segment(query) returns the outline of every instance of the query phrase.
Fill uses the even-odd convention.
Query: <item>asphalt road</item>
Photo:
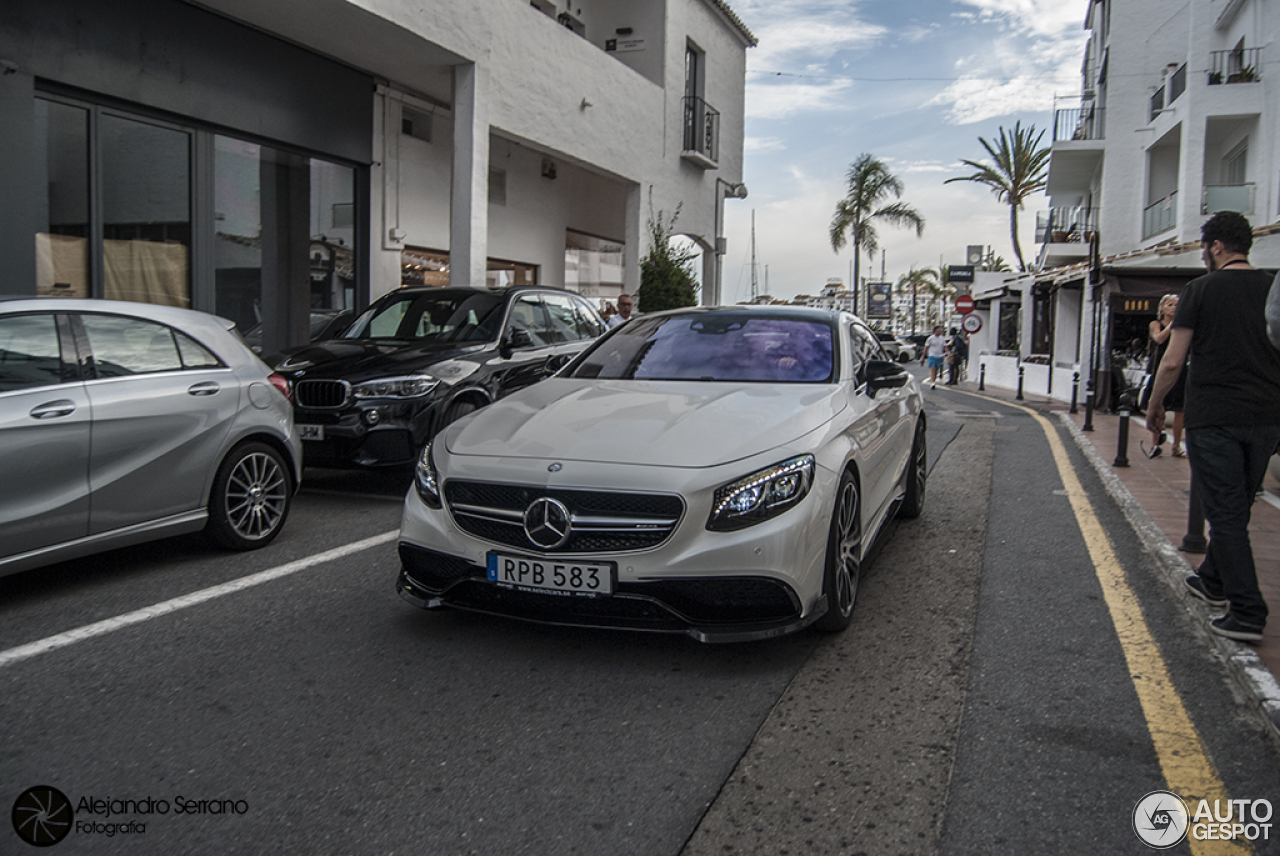
[[[76,821],[100,824],[56,844],[54,853],[365,853],[496,854],[1015,853],[1147,852],[1130,827],[1136,800],[1166,785],[1134,681],[1040,426],[1021,410],[941,389],[928,392],[932,472],[924,516],[901,524],[868,573],[851,628],[837,637],[806,634],[764,643],[707,647],[683,638],[549,628],[458,613],[421,613],[396,597],[394,539],[316,564],[304,559],[397,529],[406,477],[312,472],[281,539],[262,552],[230,557],[207,548],[199,538],[179,538],[0,580],[0,794],[11,804],[28,786],[52,784],[73,799],[167,801],[169,812],[111,816],[78,810]],[[1069,453],[1145,614],[1206,751],[1232,797],[1280,801],[1280,761],[1271,740],[1234,692],[1197,619],[1149,559],[1068,438]],[[212,587],[223,594],[15,660],[4,657],[23,646]],[[295,561],[301,569],[235,592],[216,588]],[[0,831],[0,853],[27,852],[7,824]],[[1258,853],[1279,852],[1273,839],[1255,846]]]

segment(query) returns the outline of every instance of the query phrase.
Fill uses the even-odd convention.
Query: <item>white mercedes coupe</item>
[[[638,317],[610,332],[553,377],[504,398],[448,427],[422,450],[403,512],[397,589],[407,601],[424,608],[453,607],[540,622],[685,634],[709,643],[775,637],[813,625],[824,631],[842,631],[850,621],[864,564],[895,515],[914,518],[922,511],[927,475],[925,414],[919,383],[885,354],[874,334],[854,315],[813,309],[766,307],[688,308]]]

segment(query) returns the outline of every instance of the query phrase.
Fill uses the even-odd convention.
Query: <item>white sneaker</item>
[[[936,382],[931,382],[930,387],[930,389],[935,389],[936,391]]]

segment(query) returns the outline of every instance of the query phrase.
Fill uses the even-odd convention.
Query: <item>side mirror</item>
[[[883,360],[871,359],[864,364],[862,372],[870,393],[873,397],[878,390],[886,388],[899,388],[905,385],[909,377],[907,370],[899,363],[889,360]]]
[[[502,358],[510,358],[515,350],[532,347],[534,343],[530,334],[526,329],[517,328],[509,331],[502,344],[500,350]]]

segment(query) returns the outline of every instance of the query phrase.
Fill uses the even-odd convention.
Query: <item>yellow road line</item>
[[[1048,441],[1064,487],[1099,580],[1110,615],[1119,638],[1168,789],[1184,798],[1193,814],[1199,799],[1227,801],[1228,794],[1172,681],[1166,665],[1142,613],[1138,600],[1079,480],[1053,424],[1034,409],[1001,400],[997,403],[1025,411],[1039,423]],[[1253,848],[1243,841],[1197,841],[1188,834],[1187,841],[1196,856],[1225,856],[1251,853]]]

